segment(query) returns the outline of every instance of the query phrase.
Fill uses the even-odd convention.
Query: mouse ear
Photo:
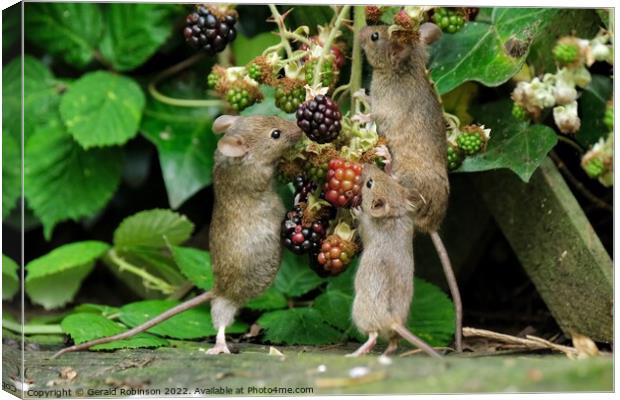
[[[421,25],[419,29],[420,39],[425,44],[429,45],[433,43],[439,39],[442,35],[442,31],[437,25],[433,23],[428,22]]]
[[[371,207],[369,212],[372,217],[378,218],[386,216],[390,211],[390,208],[388,203],[382,198],[377,198],[372,201]]]
[[[240,117],[231,115],[222,115],[216,119],[212,125],[212,129],[213,133],[217,134],[221,134],[227,131],[227,129]]]
[[[397,66],[401,65],[409,56],[411,52],[411,46],[404,44],[400,43],[397,41],[390,41],[389,53],[389,57],[392,65]]]
[[[236,135],[222,137],[218,142],[217,147],[220,152],[224,155],[228,157],[241,157],[245,155],[248,151],[247,144],[245,140],[242,136]]]

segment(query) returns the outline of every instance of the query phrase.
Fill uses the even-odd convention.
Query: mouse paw
[[[226,344],[219,343],[210,349],[206,351],[207,354],[212,355],[216,355],[224,353],[225,354],[231,354],[231,353]]]
[[[373,122],[374,120],[371,113],[365,113],[367,114],[358,113],[360,114],[355,114],[351,119],[352,121],[362,123],[360,124],[365,124]]]
[[[355,219],[359,219],[362,213],[362,210],[360,205],[353,207],[350,209],[351,213]]]
[[[389,174],[391,174],[391,170],[392,158],[391,154],[387,146],[385,145],[380,145],[375,148],[375,154],[380,157],[384,159],[383,160],[385,167],[384,166],[385,171]]]

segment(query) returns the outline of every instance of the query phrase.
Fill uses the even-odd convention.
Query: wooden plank
[[[547,159],[534,174],[528,184],[523,183],[516,175],[506,170],[501,170],[475,174],[472,180],[482,195],[487,205],[552,314],[565,333],[577,332],[588,336],[597,341],[613,342],[613,276],[611,259],[564,180],[551,160]]]

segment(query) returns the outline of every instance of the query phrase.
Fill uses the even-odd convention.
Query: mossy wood
[[[532,281],[563,331],[569,335],[574,332],[586,335],[597,341],[608,342],[613,341],[613,280],[611,259],[561,175],[550,159],[546,159],[527,184],[523,182],[511,171],[500,170],[473,175],[473,181]]]

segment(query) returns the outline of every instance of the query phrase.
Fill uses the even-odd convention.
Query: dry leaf
[[[278,356],[284,356],[284,354],[274,347],[272,346],[270,346],[269,353],[268,355],[273,356],[273,355]]]
[[[596,345],[593,340],[586,336],[582,335],[578,333],[572,333],[572,341],[573,345],[577,350],[577,358],[582,359],[597,356],[599,355],[599,351]]]

